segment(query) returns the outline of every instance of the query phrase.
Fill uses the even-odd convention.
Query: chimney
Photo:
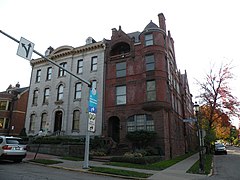
[[[164,13],[159,13],[161,14],[158,14],[159,21],[159,25],[160,29],[164,30],[166,33],[166,29],[165,18],[163,14]]]

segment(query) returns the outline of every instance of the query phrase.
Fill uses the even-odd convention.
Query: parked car
[[[15,162],[20,162],[26,157],[27,151],[27,145],[25,145],[21,143],[22,139],[18,137],[8,136],[0,136],[0,159],[5,160],[11,160]]]
[[[227,150],[225,145],[223,144],[215,144],[215,154],[227,154]]]

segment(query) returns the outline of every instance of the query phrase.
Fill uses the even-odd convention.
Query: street
[[[240,165],[240,148],[235,147],[231,146],[227,146],[228,155],[214,155],[214,162],[215,166],[214,171],[214,175],[206,179],[213,180],[239,180],[240,178],[240,173],[239,169]]]
[[[47,167],[42,166],[40,165],[36,165],[28,163],[16,163],[4,161],[0,161],[0,179],[3,180],[67,180],[65,179],[72,180],[80,180],[78,179],[85,180],[97,180],[95,179],[101,180],[105,180],[107,179],[112,180],[116,180],[120,178],[115,178],[108,176],[104,176],[92,174],[66,170]]]

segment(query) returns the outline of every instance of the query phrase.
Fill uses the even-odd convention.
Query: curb
[[[53,168],[66,170],[71,171],[86,173],[91,174],[106,176],[112,177],[116,177],[124,179],[132,179],[145,180],[148,178],[141,178],[128,176],[124,176],[112,174],[97,172],[89,171],[91,168],[85,170],[81,169],[75,169],[69,168],[53,165],[47,165],[39,163],[33,162],[26,160],[28,161],[23,161],[23,163],[27,163],[36,165],[40,165],[41,166]]]

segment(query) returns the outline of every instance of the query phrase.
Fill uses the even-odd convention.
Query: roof
[[[134,42],[139,42],[139,38],[140,32],[138,31],[130,33],[126,34],[131,38],[134,38]]]
[[[145,31],[152,29],[159,29],[159,28],[156,24],[152,22],[152,19],[149,24],[144,28],[144,32]]]

